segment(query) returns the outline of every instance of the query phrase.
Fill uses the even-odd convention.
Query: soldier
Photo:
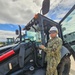
[[[52,27],[51,28],[49,31],[51,39],[49,39],[48,44],[48,46],[46,48],[44,45],[40,45],[39,47],[46,52],[46,56],[47,66],[47,70],[46,75],[58,75],[57,72],[57,66],[59,63],[61,58],[60,51],[62,47],[62,42],[61,38],[57,37],[58,31],[58,29],[54,26]]]

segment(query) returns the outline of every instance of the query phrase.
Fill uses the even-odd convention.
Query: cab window
[[[75,51],[75,8],[68,17],[61,23],[62,25],[63,37],[64,42],[66,43],[66,42],[70,44],[74,51]]]

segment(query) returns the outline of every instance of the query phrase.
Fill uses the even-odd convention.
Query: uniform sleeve
[[[45,46],[42,50],[47,53],[49,52],[50,55],[54,55],[54,52],[50,51],[52,48],[46,47]]]
[[[46,52],[52,49],[53,48],[45,47],[43,50]]]

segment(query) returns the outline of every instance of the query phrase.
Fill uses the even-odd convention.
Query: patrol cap
[[[49,31],[49,33],[53,32],[57,32],[58,34],[58,30],[56,26],[52,26]]]

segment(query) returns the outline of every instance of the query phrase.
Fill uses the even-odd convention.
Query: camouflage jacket
[[[43,50],[46,52],[46,61],[49,61],[51,57],[52,60],[52,58],[56,58],[56,61],[57,59],[59,63],[60,59],[60,55],[61,57],[60,51],[62,47],[62,42],[61,38],[57,37],[53,39],[50,39],[48,42],[47,48],[46,46]]]

